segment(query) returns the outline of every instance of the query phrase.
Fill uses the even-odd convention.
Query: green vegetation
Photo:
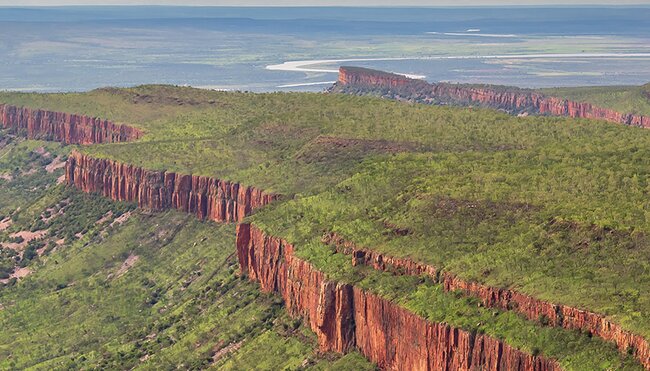
[[[133,212],[134,204],[118,203],[56,184],[63,171],[59,168],[50,173],[46,169],[56,157],[65,158],[70,149],[54,143],[26,141],[3,134],[0,169],[8,169],[13,179],[5,179],[1,189],[16,192],[0,199],[0,210],[6,210],[4,220],[11,220],[0,233],[0,337],[0,369],[142,368],[146,369],[177,368],[192,369],[215,368],[260,363],[271,355],[276,355],[274,366],[313,366],[322,369],[371,369],[375,368],[356,353],[345,357],[317,354],[314,336],[299,321],[287,318],[280,301],[271,295],[261,295],[257,286],[238,277],[234,243],[234,226],[217,226],[211,223],[200,223],[188,215],[169,213],[152,216]],[[39,236],[29,242],[22,237],[12,237],[19,232],[35,232]],[[26,269],[32,273],[21,279],[10,278],[16,269]]]
[[[432,283],[412,277],[388,278],[378,273],[351,267],[347,258],[336,255],[319,242],[323,233],[332,231],[361,246],[431,264],[469,279],[500,287],[512,288],[539,298],[602,313],[631,331],[650,338],[650,287],[649,200],[650,131],[595,121],[545,117],[514,117],[490,110],[412,105],[368,97],[316,94],[268,94],[228,93],[159,86],[147,86],[128,89],[103,89],[84,94],[0,94],[1,102],[96,115],[138,126],[147,133],[139,142],[79,147],[83,152],[148,168],[219,177],[281,193],[288,197],[258,212],[250,220],[273,234],[289,239],[299,246],[299,254],[338,279],[356,283],[388,297],[433,320],[450,322],[472,331],[483,331],[524,349],[559,358],[567,368],[574,368],[591,358],[593,369],[635,366],[628,360],[621,361],[612,345],[568,331],[542,328],[507,312],[491,317],[491,311],[477,308],[475,302],[443,293]],[[303,342],[285,338],[275,324],[261,337],[238,347],[237,356],[218,362],[221,367],[246,368],[251,362],[245,355],[284,360],[293,367],[304,352]],[[272,355],[255,345],[265,343],[277,344]],[[90,360],[98,360],[97,355],[83,355]]]
[[[58,144],[39,141],[24,140],[0,131],[0,195],[0,284],[14,284],[16,279],[13,275],[17,268],[24,268],[34,260],[38,259],[39,254],[45,253],[47,243],[45,237],[27,241],[24,235],[18,232],[36,232],[43,228],[31,224],[33,220],[38,219],[42,224],[41,206],[58,196],[61,192],[61,188],[56,186],[56,179],[63,175],[63,170],[56,164],[62,164],[69,150]],[[52,233],[52,240],[56,234]]]
[[[39,141],[25,140],[8,135],[0,130],[0,186],[2,190],[0,194],[0,220],[10,215],[19,207],[24,207],[47,193],[47,189],[54,184],[57,178],[61,176],[63,172],[62,168],[54,169],[50,172],[45,169],[46,165],[54,165],[65,160],[69,149],[55,143]]]
[[[626,163],[615,155],[593,155],[555,161],[550,159],[541,169],[531,164],[543,164],[542,155],[517,151],[513,153],[398,155],[380,162],[369,161],[365,169],[327,192],[274,206],[259,213],[256,222],[267,220],[301,231],[307,228],[317,234],[332,231],[358,244],[398,257],[409,257],[456,273],[462,277],[500,287],[510,287],[544,299],[568,304],[608,315],[635,332],[650,336],[650,273],[647,260],[650,249],[644,232],[647,228],[645,184],[634,184],[645,177],[647,170],[636,166],[630,168],[619,184],[610,177],[617,171],[622,176]],[[409,232],[405,235],[394,232],[398,228]],[[491,199],[478,196],[489,194]],[[560,153],[555,159],[565,158]]]
[[[169,212],[155,215],[135,213],[121,226],[104,226],[101,233],[86,236],[44,258],[34,273],[11,288],[0,289],[0,323],[3,329],[0,335],[0,369],[22,369],[28,367],[39,369],[99,368],[124,369],[135,367],[146,369],[201,369],[210,366],[220,369],[224,365],[261,364],[274,356],[274,365],[327,364],[332,361],[316,354],[315,339],[296,321],[286,317],[280,300],[271,295],[261,294],[257,286],[236,275],[238,269],[234,249],[234,226],[199,222],[189,215]]]
[[[540,89],[541,92],[550,95],[581,102],[587,102],[601,107],[608,108],[624,113],[630,113],[650,116],[650,83],[642,86],[623,86],[601,87],[581,87]]]
[[[580,332],[548,327],[524,319],[513,312],[486,308],[479,304],[478,299],[465,297],[460,293],[445,293],[440,285],[433,282],[429,277],[397,276],[390,273],[379,272],[369,267],[351,265],[349,256],[336,253],[329,247],[321,243],[319,238],[314,238],[315,232],[304,225],[297,227],[263,224],[269,220],[259,214],[253,218],[255,225],[260,226],[270,235],[292,236],[289,240],[296,248],[297,256],[312,263],[317,269],[325,272],[329,279],[354,284],[388,299],[401,305],[433,322],[444,323],[475,333],[486,334],[502,340],[515,347],[534,354],[542,354],[558,361],[565,370],[604,370],[608,369],[629,370],[640,370],[644,369],[633,358],[628,356],[621,358],[618,351],[614,345]]]

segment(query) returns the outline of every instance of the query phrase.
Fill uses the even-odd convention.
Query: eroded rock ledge
[[[561,370],[556,361],[525,353],[489,336],[472,333],[440,323],[433,323],[387,300],[354,286],[333,282],[307,262],[294,256],[294,247],[279,238],[265,235],[261,230],[250,224],[240,224],[237,228],[237,251],[242,272],[247,274],[251,280],[259,282],[263,291],[280,293],[291,316],[304,318],[312,330],[317,334],[321,351],[346,352],[355,348],[383,369],[400,370],[527,370],[544,371]]]
[[[73,151],[67,160],[65,172],[66,183],[88,193],[95,192],[114,200],[136,202],[140,208],[157,211],[175,209],[194,214],[200,219],[206,219],[221,222],[232,222],[241,220],[255,209],[269,203],[278,198],[278,195],[266,193],[256,188],[244,186],[240,184],[209,177],[177,174],[173,172],[153,171],[107,159],[99,159],[88,156],[77,151]]]
[[[0,104],[0,120],[4,128],[9,129],[30,139],[38,139],[55,141],[67,144],[89,144],[123,142],[139,139],[143,134],[139,129],[126,125],[116,124],[110,121],[83,115],[65,113],[19,107],[4,104]]]
[[[504,110],[513,114],[530,114],[560,116],[566,116],[576,118],[600,119],[616,123],[646,128],[650,128],[650,117],[632,114],[621,113],[613,110],[596,106],[589,103],[572,101],[556,97],[547,96],[528,89],[482,85],[439,83],[431,84],[422,80],[411,79],[404,76],[357,67],[341,67],[337,84],[333,87],[331,91],[356,94],[378,94],[385,97],[431,104],[476,105]]]
[[[529,320],[538,321],[542,320],[550,326],[562,327],[568,329],[576,329],[588,332],[605,340],[615,343],[622,353],[632,352],[646,369],[650,369],[650,343],[643,337],[622,329],[621,326],[608,320],[602,315],[564,305],[553,304],[516,291],[492,287],[476,282],[471,282],[464,280],[449,272],[441,271],[433,266],[415,262],[411,260],[392,257],[367,249],[359,247],[334,233],[324,234],[322,241],[327,244],[333,245],[338,253],[350,255],[352,260],[352,265],[364,265],[372,267],[377,270],[393,272],[397,274],[412,275],[418,276],[424,274],[428,275],[443,285],[445,291],[459,291],[478,298],[485,306],[497,308],[504,310],[513,310],[521,314]]]

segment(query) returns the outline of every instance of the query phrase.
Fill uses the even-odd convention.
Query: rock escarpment
[[[123,142],[139,139],[142,135],[142,131],[127,125],[116,124],[110,121],[87,116],[26,108],[0,104],[0,121],[5,128],[24,135],[30,139],[39,139],[56,141],[68,144],[87,144]]]
[[[354,347],[382,369],[403,370],[526,370],[552,371],[561,369],[555,361],[525,353],[489,336],[472,333],[440,323],[433,323],[385,299],[357,287],[328,280],[324,273],[316,269],[309,263],[295,256],[293,246],[278,238],[266,235],[261,230],[250,224],[239,224],[237,230],[237,251],[242,272],[248,274],[249,278],[260,283],[263,291],[279,293],[283,297],[287,309],[293,317],[303,317],[317,335],[321,351],[347,352]]]
[[[362,68],[352,67],[341,67],[337,84],[333,87],[331,91],[358,94],[378,94],[385,97],[431,104],[476,105],[504,110],[514,114],[522,113],[543,115],[564,116],[577,118],[600,119],[616,123],[646,128],[650,128],[650,117],[632,114],[621,113],[610,109],[595,106],[589,103],[572,101],[556,97],[546,96],[531,90],[510,87],[440,83],[431,84],[422,80],[411,79],[404,76]]]
[[[598,314],[564,305],[550,303],[516,291],[488,286],[480,283],[464,280],[449,272],[441,271],[433,266],[415,262],[411,260],[392,257],[365,248],[361,248],[333,233],[323,235],[323,243],[334,245],[337,252],[351,256],[353,265],[366,265],[378,270],[418,276],[422,274],[428,275],[443,285],[445,291],[460,291],[468,295],[476,297],[486,306],[507,310],[514,310],[521,314],[529,320],[538,321],[542,319],[550,326],[581,330],[608,341],[615,343],[621,352],[633,354],[642,364],[646,369],[650,369],[650,344],[645,338],[625,330],[619,325]]]
[[[66,183],[86,192],[95,192],[115,200],[137,202],[139,207],[155,211],[175,209],[195,214],[198,218],[224,222],[240,221],[253,210],[269,203],[279,196],[268,194],[258,189],[209,177],[177,174],[172,172],[153,171],[111,160],[94,158],[73,150],[67,161],[65,171]]]
[[[195,214],[198,218],[226,222],[240,221],[254,209],[267,204],[276,199],[277,195],[268,194],[258,189],[209,177],[176,174],[172,172],[152,171],[106,159],[95,159],[73,150],[66,163],[66,183],[86,192],[96,192],[116,200],[137,202],[140,207],[152,210],[176,209]],[[33,139],[40,139],[56,141],[68,144],[93,144],[131,141],[140,138],[142,134],[141,130],[125,125],[115,124],[109,121],[80,115],[17,107],[8,105],[0,105],[0,118],[4,127]]]

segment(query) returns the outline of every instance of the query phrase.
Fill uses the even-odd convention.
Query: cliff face
[[[391,257],[371,250],[361,248],[335,234],[327,234],[323,236],[323,243],[334,245],[338,253],[350,255],[354,266],[361,264],[372,267],[377,270],[393,272],[397,274],[416,275],[426,274],[430,276],[437,282],[441,283],[446,291],[461,291],[468,295],[476,297],[486,306],[507,310],[514,310],[530,320],[537,321],[544,317],[550,326],[581,330],[608,341],[614,342],[622,353],[631,352],[643,364],[646,369],[650,369],[650,343],[641,336],[622,329],[620,325],[613,323],[601,315],[563,305],[552,304],[512,290],[497,288],[478,283],[464,280],[448,272],[442,272],[433,266],[414,262],[410,260]]]
[[[239,224],[237,230],[237,251],[242,272],[247,274],[251,280],[259,282],[263,291],[279,293],[283,298],[288,311],[292,316],[303,317],[317,335],[321,351],[347,352],[354,347],[382,369],[401,370],[559,370],[559,365],[554,361],[522,352],[488,336],[478,335],[440,323],[432,323],[387,300],[356,287],[330,281],[309,263],[294,256],[293,246],[278,238],[266,235],[253,225]]]
[[[29,139],[40,139],[56,141],[68,144],[87,144],[121,142],[136,140],[142,136],[142,131],[126,125],[116,124],[106,120],[80,115],[24,108],[7,105],[0,105],[0,121],[4,127],[15,132],[24,133]]]
[[[620,113],[613,110],[595,106],[589,103],[571,101],[560,98],[545,96],[530,90],[520,89],[506,89],[487,86],[473,86],[443,83],[431,84],[421,80],[410,79],[404,76],[360,68],[340,67],[338,83],[334,90],[353,93],[377,92],[387,97],[405,99],[425,103],[468,105],[477,105],[504,110],[513,113],[519,113],[524,112],[543,115],[564,116],[578,118],[601,119],[616,123],[646,128],[650,128],[650,117],[638,115]]]
[[[338,83],[341,85],[390,88],[425,87],[429,84],[422,80],[412,79],[405,76],[380,71],[354,67],[340,67],[339,72]]]
[[[73,151],[66,162],[66,183],[86,192],[96,192],[116,200],[137,202],[139,207],[151,210],[164,210],[172,208],[194,214],[200,219],[206,219],[223,222],[240,221],[254,209],[267,204],[276,199],[277,195],[267,194],[256,188],[246,187],[239,184],[208,177],[176,174],[172,172],[152,171],[106,159],[98,159]]]

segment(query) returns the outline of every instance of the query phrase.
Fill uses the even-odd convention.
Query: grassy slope
[[[130,90],[54,96],[4,94],[0,99],[12,103],[95,114],[136,123],[149,133],[141,142],[83,148],[86,152],[152,168],[223,177],[300,197],[294,202],[279,204],[262,213],[258,222],[277,227],[287,238],[306,230],[316,238],[331,229],[362,245],[441,266],[469,278],[501,286],[509,286],[540,297],[608,314],[627,328],[649,336],[650,273],[644,257],[649,255],[647,209],[650,131],[598,122],[546,117],[516,118],[488,110],[468,110],[445,107],[413,106],[371,98],[313,94],[267,94],[221,93],[147,86]],[[318,135],[380,140],[385,142],[347,142],[343,145],[326,142]],[[405,237],[396,237],[386,225],[394,224],[412,231]],[[413,154],[390,154],[396,149]]]
[[[650,84],[642,86],[600,87],[555,88],[543,89],[539,90],[547,95],[557,96],[576,101],[583,102],[588,102],[603,107],[613,109],[620,112],[638,114],[647,116],[650,115]]]
[[[12,242],[11,234],[18,232],[31,229],[31,223],[52,200],[60,194],[60,188],[56,188],[56,181],[63,173],[63,169],[54,169],[50,172],[46,171],[45,166],[55,161],[64,161],[69,149],[58,144],[39,141],[25,140],[8,135],[0,130],[0,190],[0,218],[5,224],[4,230],[0,231],[0,243],[7,243]],[[0,244],[0,279],[7,279],[15,269],[28,264],[31,256],[26,257],[15,250]],[[37,246],[33,244],[32,250]]]
[[[52,185],[63,172],[61,169],[49,174],[43,167],[58,156],[64,161],[69,150],[56,143],[37,141],[27,141],[7,136],[0,131],[0,170],[0,174],[8,178],[0,178],[0,187],[4,190],[0,194],[0,219],[10,214],[19,207],[24,208],[34,200],[38,199],[46,193],[47,189],[41,185]],[[34,150],[42,148],[51,155],[43,156]]]
[[[36,273],[13,287],[0,290],[0,301],[4,307],[0,312],[0,320],[3,330],[0,336],[0,368],[24,368],[47,369],[103,367],[157,369],[174,367],[193,368],[232,366],[262,362],[273,354],[274,367],[297,367],[307,360],[324,366],[337,360],[323,360],[316,354],[313,336],[301,327],[299,322],[289,319],[283,314],[281,302],[273,296],[260,294],[256,285],[236,276],[237,266],[234,251],[234,226],[198,222],[188,215],[170,212],[155,215],[135,214],[122,227],[116,227],[107,233],[84,238],[42,260]],[[226,352],[214,363],[211,359],[215,353],[232,344],[241,344],[241,351]],[[139,257],[133,266],[119,275],[119,270],[130,255]],[[359,365],[359,356],[353,354],[340,361],[344,365]]]
[[[169,213],[151,216],[137,213],[123,226],[110,226],[119,216],[132,209],[133,205],[118,203],[54,185],[62,170],[48,173],[42,169],[46,162],[40,148],[44,147],[52,156],[65,156],[70,149],[55,144],[11,138],[2,135],[4,156],[0,160],[0,169],[6,169],[15,177],[11,181],[3,180],[0,207],[14,221],[0,236],[0,241],[6,242],[12,232],[48,229],[46,236],[34,244],[48,246],[42,256],[21,259],[10,249],[0,249],[0,271],[11,272],[15,266],[25,266],[36,273],[15,283],[11,281],[4,287],[0,287],[0,369],[132,368],[157,369],[172,367],[238,369],[252,364],[295,367],[304,365],[323,369],[374,369],[365,359],[355,352],[344,357],[316,354],[313,335],[297,321],[287,318],[279,301],[272,296],[260,294],[256,285],[238,278],[234,244],[234,226],[220,226],[198,222],[188,215]],[[116,274],[129,256],[139,256],[134,266],[121,275]],[[232,349],[213,361],[211,357],[222,349]],[[62,245],[52,249],[52,241],[64,239]],[[53,217],[45,222],[42,216],[44,212]],[[59,208],[66,210],[61,216],[56,213]]]

